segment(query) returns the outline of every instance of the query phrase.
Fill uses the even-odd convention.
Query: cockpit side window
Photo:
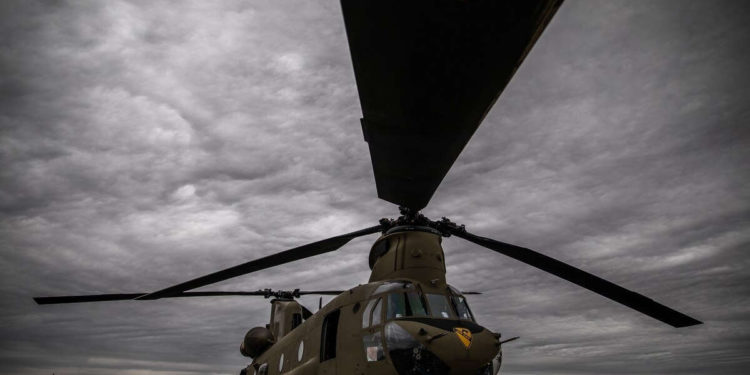
[[[384,298],[374,298],[368,302],[367,306],[363,312],[363,327],[365,331],[363,335],[363,341],[365,357],[368,362],[379,361],[385,359],[384,349],[382,339],[381,329],[383,304],[385,304]]]
[[[450,299],[455,311],[457,314],[459,319],[466,320],[474,321],[473,315],[468,305],[466,298],[458,290],[451,286],[449,286]]]
[[[466,297],[460,296],[455,296],[450,296],[459,318],[459,319],[472,321],[474,320],[465,298]]]
[[[374,306],[377,301],[377,299],[373,299],[368,302],[368,303],[362,314],[362,328],[366,328],[370,326],[370,323],[371,313]]]
[[[382,302],[382,298],[378,298],[372,313],[372,326],[375,326],[380,324],[382,320],[381,315],[382,317],[382,312],[381,314],[383,304]]]
[[[362,317],[362,328],[367,328],[371,326],[376,326],[380,324],[382,320],[381,315],[383,303],[381,302],[382,298],[376,298],[369,301],[366,308],[364,309]]]

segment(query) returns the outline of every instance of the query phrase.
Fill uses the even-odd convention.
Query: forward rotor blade
[[[304,245],[262,258],[251,261],[213,273],[185,282],[136,298],[140,300],[150,300],[173,296],[189,290],[204,286],[279,265],[333,251],[338,249],[353,239],[362,236],[379,232],[381,231],[381,226],[379,225],[357,231]]]
[[[363,116],[361,122],[365,140],[369,146],[378,195],[382,199],[417,211],[425,207],[442,180],[561,4],[563,0],[461,1],[342,0],[341,3]]]
[[[34,297],[34,301],[39,305],[96,302],[126,300],[134,300],[139,297],[148,295],[148,293],[130,293],[126,294],[110,294],[90,295],[68,296],[42,297]],[[268,292],[263,290],[256,291],[214,291],[186,292],[163,298],[205,297],[224,296],[268,296]],[[343,291],[299,291],[299,295],[337,295],[343,293]]]
[[[677,328],[701,324],[702,322],[663,305],[649,298],[567,264],[545,255],[529,249],[478,236],[461,229],[450,228],[451,234],[515,259],[557,276],[622,304],[651,317]]]

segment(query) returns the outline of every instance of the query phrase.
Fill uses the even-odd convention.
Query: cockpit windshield
[[[449,287],[444,293],[422,293],[421,289],[406,280],[402,282],[386,282],[376,288],[372,295],[382,295],[382,303],[385,314],[385,321],[406,317],[429,317],[448,319],[457,319],[475,321],[465,298],[456,288]]]
[[[431,316],[441,318],[455,318],[455,315],[450,307],[450,304],[446,295],[440,294],[426,294],[429,305],[430,306]]]
[[[424,302],[420,294],[415,290],[410,291],[392,293],[388,295],[388,304],[386,320],[409,316],[426,316],[427,314]]]

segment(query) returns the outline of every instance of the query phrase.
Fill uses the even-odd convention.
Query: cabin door
[[[335,310],[327,315],[324,319],[321,332],[320,358],[319,375],[337,375],[337,348],[339,325],[340,310]]]

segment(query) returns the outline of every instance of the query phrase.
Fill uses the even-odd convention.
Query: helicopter
[[[259,375],[278,374],[498,374],[502,359],[502,336],[478,324],[464,296],[473,292],[461,292],[447,283],[443,237],[455,236],[541,269],[674,327],[688,327],[702,322],[646,297],[536,251],[470,233],[465,226],[444,218],[432,221],[421,213],[453,164],[563,1],[551,0],[502,2],[444,0],[428,2],[364,1],[342,0],[341,4],[363,114],[361,127],[370,151],[378,197],[400,207],[397,219],[380,219],[377,225],[301,246],[200,277],[153,292],[34,298],[40,304],[240,295],[271,297],[271,316],[268,326],[249,329],[239,351],[253,360],[242,373]],[[367,260],[372,271],[368,282],[344,291],[292,291],[206,292],[193,289],[339,249],[355,238],[378,233]],[[297,302],[294,298],[309,294],[336,296],[314,313]]]

